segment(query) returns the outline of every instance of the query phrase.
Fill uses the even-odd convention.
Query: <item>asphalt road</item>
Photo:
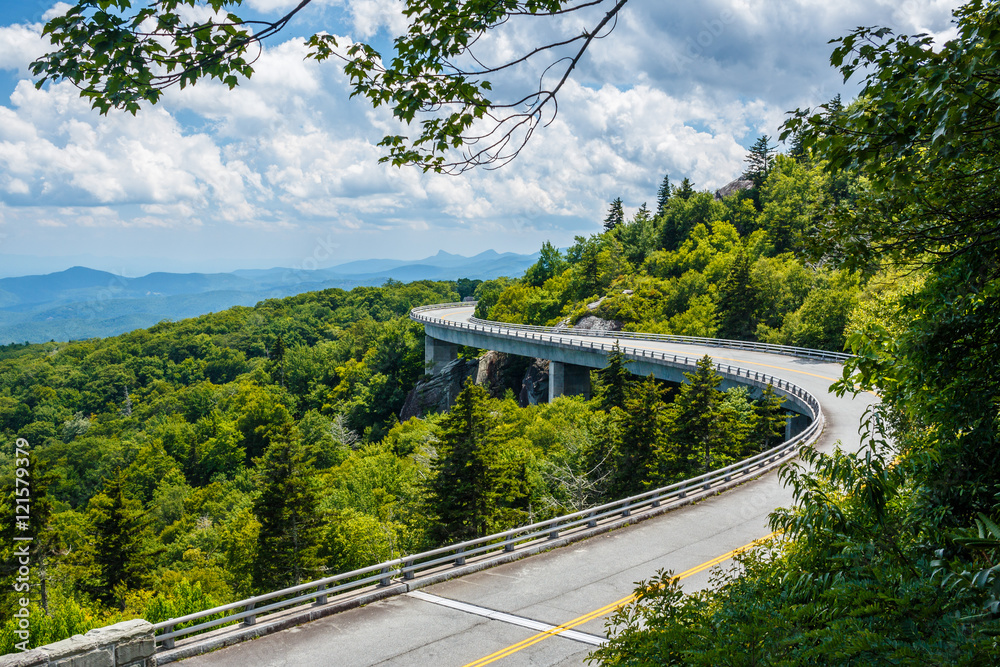
[[[686,574],[682,586],[691,591],[707,586],[711,570],[698,568],[771,532],[766,519],[774,508],[791,504],[791,492],[781,485],[775,472],[699,503],[594,538],[346,612],[182,662],[187,667],[314,666],[410,666],[457,667],[486,665],[579,666],[606,631],[602,609],[631,594],[636,581],[651,578],[659,568]],[[764,353],[629,339],[626,345],[695,356],[706,355],[793,381],[821,400],[827,425],[816,447],[827,452],[840,440],[846,450],[857,447],[860,416],[875,399],[874,395],[839,398],[828,392],[829,385],[842,374],[840,365]],[[536,628],[560,625],[589,615],[593,618],[573,627],[580,635],[540,634]],[[448,320],[469,319],[472,308],[427,313]]]

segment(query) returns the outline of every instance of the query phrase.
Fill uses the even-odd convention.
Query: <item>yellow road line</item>
[[[723,357],[717,357],[709,354],[713,360],[720,360],[731,361],[743,364],[752,364],[758,366],[791,372],[836,382],[839,378],[832,378],[827,376],[811,373],[797,369],[773,365],[757,362],[753,362],[742,359]],[[690,353],[685,353],[675,350],[661,350],[674,354],[683,355],[690,358]],[[649,349],[656,349],[654,348],[646,348]]]
[[[634,600],[637,594],[633,593],[625,597],[610,603],[598,609],[559,625],[550,630],[544,631],[506,648],[467,664],[463,667],[482,667],[513,654],[562,632],[576,627],[594,619],[611,613]],[[731,558],[737,554],[773,538],[777,534],[773,532],[759,539],[685,571],[675,576],[674,580],[679,581],[711,568]]]

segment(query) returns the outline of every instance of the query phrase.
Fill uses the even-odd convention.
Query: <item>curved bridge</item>
[[[676,485],[548,521],[273,593],[156,625],[160,665],[196,654],[185,665],[394,665],[477,666],[491,664],[578,665],[604,636],[603,621],[627,598],[637,580],[651,577],[657,569],[672,569],[690,590],[707,586],[710,566],[724,562],[734,551],[768,534],[767,516],[775,507],[791,504],[791,495],[769,471],[789,459],[803,442],[828,451],[838,439],[851,449],[863,412],[876,397],[837,398],[827,388],[841,374],[842,355],[764,345],[635,334],[561,331],[474,321],[468,303],[416,308],[411,317],[424,324],[428,337],[427,355],[431,366],[446,362],[458,344],[540,357],[572,367],[601,367],[616,338],[637,372],[675,380],[705,354],[711,355],[726,382],[759,388],[771,383],[810,423],[792,442],[737,464]],[[563,368],[564,378],[551,391],[584,393],[586,388],[573,382],[583,373]],[[188,638],[191,629],[175,629],[193,623],[205,629],[229,619],[243,624]],[[197,654],[259,635],[269,635],[203,656]]]
[[[634,374],[643,377],[651,374],[660,379],[678,383],[685,382],[684,374],[693,371],[697,358],[669,349],[671,344],[698,344],[735,349],[793,354],[820,361],[842,361],[849,356],[844,354],[765,344],[688,337],[615,332],[560,329],[485,321],[473,317],[475,305],[459,303],[414,308],[411,318],[424,324],[426,339],[425,363],[432,374],[439,372],[447,363],[457,359],[457,349],[460,345],[549,360],[549,401],[563,394],[590,396],[590,370],[604,367],[616,344],[629,361],[628,369]],[[716,370],[723,378],[721,389],[746,385],[756,398],[769,383],[785,400],[785,407],[793,413],[786,439],[798,434],[809,424],[822,418],[818,400],[807,391],[779,376],[742,368],[728,359],[715,362]]]

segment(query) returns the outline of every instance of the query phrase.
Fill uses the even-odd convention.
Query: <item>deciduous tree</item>
[[[721,314],[719,326],[719,337],[740,340],[755,340],[755,332],[757,328],[757,312],[760,300],[759,290],[753,278],[751,260],[746,248],[741,246],[733,259],[728,275],[719,288],[718,308]]]

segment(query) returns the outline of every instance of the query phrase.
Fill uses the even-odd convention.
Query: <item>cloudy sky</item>
[[[398,0],[314,0],[286,30],[266,45],[253,78],[231,92],[212,82],[166,93],[161,103],[134,116],[113,112],[101,117],[66,82],[35,89],[26,66],[48,49],[40,37],[43,22],[67,7],[49,0],[20,0],[0,3],[0,276],[47,272],[81,264],[134,276],[158,270],[217,271],[271,266],[322,267],[365,257],[420,258],[441,250],[470,255],[489,249],[530,254],[546,240],[565,247],[575,235],[597,232],[610,200],[620,195],[629,211],[655,199],[656,187],[666,172],[675,182],[687,176],[700,188],[716,189],[740,174],[747,147],[761,134],[775,135],[786,111],[851,93],[828,63],[829,40],[859,25],[889,25],[905,33],[930,32],[947,39],[954,0],[630,0],[611,36],[594,44],[560,95],[559,116],[536,135],[518,159],[502,169],[447,176],[380,165],[377,143],[385,133],[401,133],[388,113],[348,99],[347,81],[336,63],[305,60],[304,39],[317,30],[383,45],[404,26]],[[579,30],[579,23],[516,24],[483,46],[488,56],[500,57],[518,47]],[[243,0],[249,11],[276,18],[296,3],[292,0]],[[536,75],[522,71],[502,85],[513,91]]]

